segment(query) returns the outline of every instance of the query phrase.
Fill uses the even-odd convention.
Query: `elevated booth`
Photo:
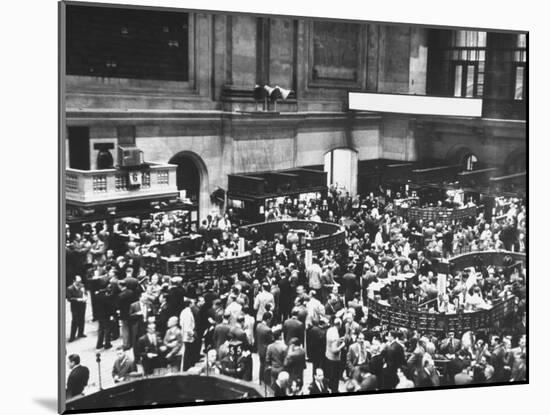
[[[269,211],[284,204],[296,207],[300,201],[307,202],[312,199],[321,199],[327,197],[326,172],[318,170],[301,168],[245,174],[228,174],[228,207],[233,210],[239,225],[254,223],[264,221],[268,218]]]

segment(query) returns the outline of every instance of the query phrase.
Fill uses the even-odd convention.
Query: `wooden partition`
[[[494,306],[489,310],[482,310],[474,312],[450,314],[430,313],[426,311],[414,310],[404,305],[389,305],[367,298],[367,306],[372,314],[381,321],[381,324],[420,330],[424,332],[440,333],[448,331],[454,331],[461,334],[469,330],[479,330],[497,328],[506,314],[512,311],[516,300],[516,296],[510,296],[492,305]],[[450,273],[453,268],[458,270],[478,264],[500,266],[514,266],[520,263],[525,263],[526,258],[525,254],[503,251],[480,251],[457,256],[447,261],[441,261],[433,264],[436,272],[441,273]]]
[[[450,223],[450,222],[476,216],[478,207],[453,208],[433,207],[422,208],[413,206],[408,208],[398,207],[396,209],[396,213],[401,216],[410,220],[429,222],[429,221]]]
[[[371,299],[367,299],[367,306],[372,314],[380,320],[381,324],[399,328],[400,327],[419,330],[423,333],[444,333],[448,331],[453,331],[460,335],[465,332],[471,330],[475,331],[486,329],[497,328],[505,315],[513,309],[517,297],[511,296],[494,305],[490,310],[482,310],[474,312],[450,314],[436,313],[431,313],[424,311],[413,311],[407,308],[397,307],[383,304]]]
[[[243,271],[251,272],[259,267],[272,264],[275,254],[274,247],[268,245],[262,249],[260,253],[254,251],[246,252],[238,256],[222,259],[206,260],[188,257],[184,258],[149,255],[143,258],[144,266],[150,270],[173,276],[183,276],[186,281],[196,281],[210,279]],[[258,223],[239,228],[239,235],[248,238],[253,228],[258,231],[255,239],[273,241],[276,234],[282,234],[289,230],[313,230],[314,236],[302,238],[299,250],[310,249],[315,253],[325,249],[336,249],[345,241],[345,231],[341,230],[339,226],[331,223],[297,220],[293,221],[278,221]]]

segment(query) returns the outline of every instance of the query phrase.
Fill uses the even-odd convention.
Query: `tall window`
[[[461,30],[455,32],[452,40],[452,44],[448,54],[448,59],[451,63],[451,71],[453,90],[454,97],[479,97],[483,96],[485,62],[486,32],[469,31]]]
[[[189,33],[187,13],[153,11],[118,8],[75,6],[67,6],[66,50],[67,74],[100,77],[184,81],[188,81],[188,45]]]
[[[526,34],[518,34],[516,48],[514,52],[514,100],[523,100],[526,88],[526,67],[527,43]]]

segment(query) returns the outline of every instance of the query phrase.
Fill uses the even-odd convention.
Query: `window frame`
[[[197,35],[197,13],[188,12],[188,81],[161,80],[113,77],[110,78],[106,77],[82,75],[65,75],[66,94],[77,94],[86,93],[93,94],[100,93],[103,95],[118,95],[123,94],[132,95],[171,96],[192,95],[199,95],[199,91],[197,79],[198,70],[197,66],[196,53],[198,49],[198,43],[200,40]]]

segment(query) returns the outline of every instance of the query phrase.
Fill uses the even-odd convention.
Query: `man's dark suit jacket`
[[[130,307],[134,300],[134,294],[130,289],[126,289],[119,293],[117,300],[117,306],[120,312],[120,320],[129,320],[130,312]]]
[[[323,329],[317,326],[312,326],[307,332],[307,354],[309,358],[312,362],[321,362],[325,354],[326,348],[326,330]]]
[[[401,345],[396,342],[392,342],[382,353],[389,369],[392,371],[396,371],[401,366],[406,364],[405,354],[404,349]]]
[[[247,349],[249,347],[249,343],[248,338],[245,331],[240,327],[236,326],[234,326],[230,329],[229,336],[232,340],[238,340],[242,342],[242,344],[243,348]]]
[[[310,395],[315,395],[322,394],[331,393],[331,392],[328,385],[328,381],[324,378],[322,384],[323,384],[322,391],[314,380],[311,384],[309,388],[310,391]]]
[[[287,352],[284,363],[284,368],[290,375],[291,380],[296,378],[303,379],[303,373],[306,367],[306,361],[305,350],[302,348],[298,348],[291,352]]]
[[[122,362],[118,359],[114,361],[112,372],[112,377],[117,376],[125,381],[130,373],[136,370],[134,362],[131,359],[127,358]]]
[[[151,342],[148,335],[146,334],[138,338],[137,348],[138,354],[142,357],[147,355],[147,353],[159,353],[159,348],[163,343],[161,339],[157,335],[157,339],[156,345]]]
[[[127,288],[131,290],[133,292],[134,296],[134,302],[138,299],[141,292],[141,288],[137,279],[133,277],[128,277],[124,278],[124,280],[127,284]]]
[[[89,378],[89,368],[80,365],[72,369],[72,370],[68,377],[66,393],[67,393],[67,399],[82,394],[83,391],[88,382]]]
[[[160,352],[159,347],[163,344],[161,339],[157,336],[156,342],[156,346],[150,341],[149,336],[146,334],[139,338],[136,346],[136,350],[143,367],[145,374],[151,374],[156,365],[159,360]],[[150,358],[146,356],[149,353],[156,353],[157,357]]]
[[[380,379],[382,378],[382,374],[384,362],[384,358],[383,358],[382,354],[377,354],[379,355],[372,356],[368,364],[369,372],[373,374],[378,378],[376,379]]]
[[[286,358],[287,347],[283,342],[277,341],[267,346],[266,357],[266,365],[271,367],[271,371],[272,375],[277,374],[283,370],[284,366],[285,356]]]
[[[230,325],[222,322],[222,323],[216,325],[214,329],[213,336],[213,344],[215,348],[219,351],[220,346],[225,342],[225,340],[229,338],[229,334],[231,329]]]
[[[115,312],[115,304],[113,296],[110,291],[104,289],[96,294],[96,316],[98,320],[108,320]]]
[[[137,314],[141,311],[143,312],[141,304],[139,301],[136,301],[131,304],[129,309],[129,313],[131,318],[133,322],[137,322],[139,321],[143,322],[143,314]],[[147,316],[150,317],[154,317],[155,315],[155,311],[152,305],[148,304],[146,305],[147,309]]]
[[[304,324],[299,320],[294,318],[290,318],[285,321],[283,325],[283,333],[285,342],[288,346],[289,340],[295,337],[298,338],[301,344],[304,345]]]
[[[256,327],[256,340],[257,350],[260,360],[265,360],[266,353],[268,345],[274,341],[273,336],[271,329],[268,325],[261,321]]]
[[[273,390],[275,398],[276,397],[282,397],[287,396],[286,392],[286,388],[282,388],[275,382],[273,386]]]
[[[76,287],[72,283],[67,289],[66,299],[70,302],[71,307],[71,311],[72,311],[78,308],[78,307],[85,308],[86,304],[86,303],[81,301],[77,301],[77,299],[81,299],[84,295],[83,291]]]

